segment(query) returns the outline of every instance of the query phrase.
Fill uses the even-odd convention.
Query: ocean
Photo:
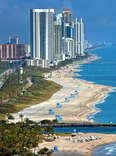
[[[101,58],[100,59],[90,62],[81,66],[81,70],[80,73],[81,77],[77,77],[85,80],[90,81],[96,84],[101,84],[103,85],[116,87],[116,46],[112,46],[110,47],[106,47],[98,49],[92,51],[93,55],[94,54]],[[96,108],[97,112],[92,114],[88,115],[88,118],[90,121],[104,123],[116,123],[116,92],[114,89],[114,91],[107,94],[106,97],[103,98],[101,102],[95,105],[92,106],[95,108]],[[107,144],[99,146],[94,149],[92,153],[92,156],[116,156],[116,143],[109,143],[111,144]]]
[[[97,147],[93,150],[92,155],[93,156],[99,156],[97,155],[102,156],[116,156],[116,143],[111,143],[109,144],[105,144]]]
[[[78,77],[77,75],[77,78],[83,79],[89,81],[90,81],[96,84],[101,84],[103,85],[116,87],[116,46],[109,46],[111,47],[106,47],[94,50],[90,53],[97,55],[100,59],[90,62],[86,64],[81,65],[80,69],[82,70],[78,73],[82,76]],[[103,98],[101,102],[93,106],[94,107],[96,108],[97,112],[89,115],[88,118],[90,121],[104,123],[108,123],[113,122],[111,123],[116,123],[116,90],[114,90],[114,91],[107,94],[106,97]]]
[[[113,133],[111,134],[116,134],[116,127],[101,127],[103,126],[99,127],[85,127],[87,126],[83,127],[77,126],[79,127],[75,126],[77,127],[54,127],[55,133],[75,133],[73,132],[80,133],[78,132],[87,133],[98,133],[109,134]]]

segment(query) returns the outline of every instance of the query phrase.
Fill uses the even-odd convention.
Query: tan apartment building
[[[0,44],[0,60],[9,60],[12,59],[10,60],[16,59],[20,59],[24,57],[24,44]]]

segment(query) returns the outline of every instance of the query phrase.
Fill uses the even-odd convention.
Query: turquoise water
[[[99,49],[92,51],[92,53],[96,55],[101,58],[100,59],[81,66],[81,71],[79,72],[81,76],[82,77],[77,77],[85,80],[93,82],[97,84],[102,84],[104,85],[116,87],[116,46],[111,46],[113,47],[107,47]],[[97,110],[97,113],[94,113],[88,116],[89,120],[97,122],[106,123],[113,122],[111,123],[116,123],[116,91],[109,93],[108,94],[104,99],[102,99],[101,103],[98,104],[94,106]]]
[[[93,150],[92,155],[93,156],[99,156],[97,155],[102,156],[116,156],[116,143],[112,143],[110,144],[105,144],[97,147]]]
[[[101,84],[103,85],[116,87],[116,46],[111,46],[113,47],[107,47],[100,49],[98,49],[91,52],[96,55],[101,58],[101,59],[94,61],[88,63],[81,66],[81,70],[79,74],[81,75],[81,77],[77,77],[85,80],[90,81],[97,84]],[[106,123],[113,122],[111,123],[116,123],[116,91],[114,91],[112,92],[107,94],[105,98],[103,98],[101,102],[98,104],[94,106],[97,110],[97,113],[90,114],[89,117],[88,115],[89,120],[97,122]],[[59,127],[60,128],[54,128],[55,132],[58,133],[72,133],[74,130],[75,128],[76,132],[93,133],[116,133],[116,127],[71,127],[67,127],[63,128]],[[112,143],[110,144],[106,144],[95,148],[92,153],[92,156],[116,156],[116,143]]]
[[[90,133],[102,133],[107,134],[109,133],[116,134],[116,127],[57,127],[59,128],[54,128],[55,132],[58,133],[71,133],[75,132],[79,133],[77,132]],[[106,144],[96,147],[92,152],[92,156],[116,156],[116,143],[109,143],[111,144]]]
[[[93,53],[99,57],[101,57],[101,59],[97,60],[87,64],[81,66],[82,71],[80,72],[81,76],[81,79],[88,80],[86,81],[91,81],[97,84],[102,84],[104,85],[116,87],[116,46],[111,46],[113,47],[106,47],[102,49],[98,49],[93,51],[92,53]],[[110,92],[112,93],[108,93],[104,99],[102,99],[101,103],[93,106],[97,109],[97,113],[90,114],[88,117],[89,120],[97,122],[107,123],[112,122],[112,123],[116,123],[116,92]],[[92,156],[116,156],[116,143],[112,143],[110,144],[106,144],[95,148],[92,153]],[[108,131],[111,133],[115,133],[115,129],[114,131],[112,131],[113,129],[111,131],[107,129],[98,129],[102,132],[104,132]]]
[[[90,81],[97,84],[101,84],[103,85],[116,87],[116,46],[111,46],[113,47],[107,47],[100,49],[98,49],[91,52],[96,55],[101,58],[101,59],[94,61],[88,63],[81,66],[81,71],[78,73],[82,76],[81,77],[77,77],[85,80]],[[116,123],[116,91],[114,91],[112,92],[107,94],[105,98],[103,98],[101,102],[98,104],[94,106],[97,110],[97,113],[90,114],[89,117],[88,115],[89,120],[97,122],[106,123],[113,122],[111,123]],[[116,133],[116,127],[71,127],[60,128],[62,127],[58,128],[54,128],[56,133],[72,133],[74,130],[75,128],[76,132],[93,133]],[[112,143],[110,144],[106,144],[95,148],[92,153],[92,156],[116,156],[116,143]]]

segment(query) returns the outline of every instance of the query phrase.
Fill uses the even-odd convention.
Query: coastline
[[[101,98],[101,101],[95,104],[94,104],[90,106],[94,108],[93,109],[97,110],[96,111],[91,113],[87,115],[88,120],[92,122],[96,122],[92,119],[94,116],[94,115],[100,112],[102,112],[100,111],[102,110],[95,106],[103,103],[104,103],[106,98],[110,96],[109,94],[113,92],[113,90],[108,92],[103,96],[105,97]]]
[[[86,156],[92,156],[92,153],[93,149],[97,147],[98,146],[105,145],[103,144],[115,143],[116,141],[116,134],[109,134],[93,133],[85,133],[87,134],[83,133],[79,134],[77,132],[77,135],[71,139],[70,140],[71,135],[67,136],[59,136],[61,137],[57,139],[52,142],[44,142],[39,145],[39,149],[46,147],[49,149],[53,149],[54,146],[57,146],[59,151],[68,151],[72,152],[77,151],[77,152]],[[77,138],[87,138],[89,136],[94,136],[98,138],[96,139],[88,142],[88,141],[81,142],[77,140],[79,139]]]
[[[68,123],[80,122],[87,121],[88,123],[88,115],[96,112],[96,110],[93,106],[100,102],[107,94],[113,90],[113,87],[95,84],[91,82],[85,81],[87,80],[76,79],[72,76],[75,76],[75,71],[78,72],[80,71],[80,65],[83,64],[87,63],[100,58],[93,56],[90,60],[86,60],[79,63],[74,62],[73,64],[65,66],[60,69],[53,72],[52,71],[52,75],[49,79],[49,73],[44,75],[45,76],[47,80],[51,80],[59,84],[64,87],[60,90],[61,91],[56,92],[49,100],[33,106],[27,108],[17,113],[12,114],[15,118],[14,122],[20,121],[20,119],[19,114],[23,114],[25,118],[29,118],[29,119],[34,121],[38,121],[46,119],[51,120],[55,119],[55,114],[60,114],[63,119],[63,122]],[[70,98],[70,94],[74,94],[75,90],[78,90],[79,92],[74,98]],[[52,110],[56,113],[53,115],[49,115],[48,113],[49,109],[54,109]],[[56,107],[56,103],[61,103],[62,107],[61,109],[57,109]],[[69,102],[64,102],[65,97],[69,99]],[[79,75],[76,72],[76,76]]]
[[[76,76],[79,75],[80,68],[80,64],[76,63],[72,63],[74,64],[68,65],[58,70],[53,72],[51,77],[49,79],[49,74],[45,75],[46,79],[51,80],[59,84],[64,87],[60,90],[61,91],[56,92],[49,100],[35,105],[22,110],[22,111],[12,114],[15,118],[14,122],[20,121],[20,119],[19,115],[22,114],[24,115],[24,118],[29,118],[30,120],[37,121],[37,122],[46,119],[51,120],[55,119],[56,114],[60,114],[63,119],[63,122],[68,123],[84,122],[88,121],[88,116],[92,114],[97,112],[96,108],[94,107],[93,106],[103,101],[103,99],[107,97],[109,93],[113,91],[114,87],[95,84],[96,83],[86,81],[79,78],[77,79],[76,79],[72,77],[76,74],[73,72],[77,71]],[[78,152],[85,154],[88,156],[92,155],[91,154],[93,149],[97,146],[108,143],[115,142],[116,142],[116,135],[114,134],[92,134],[88,133],[90,134],[83,134],[83,137],[87,135],[98,135],[103,137],[104,138],[100,140],[96,140],[89,143],[74,144],[73,143],[71,147],[69,147],[66,142],[63,144],[61,144],[63,139],[59,138],[61,139],[57,142],[53,142],[47,144],[53,146],[53,144],[60,146],[60,143],[62,146],[61,150],[66,148],[66,150],[78,149]],[[77,90],[80,92],[74,97],[76,98],[70,98],[70,94],[73,93],[73,95],[75,90]],[[54,111],[56,113],[53,115],[49,115],[48,112],[51,107]],[[56,102],[57,104],[58,102],[62,104],[62,108],[57,110],[56,106]],[[70,99],[69,103],[64,102],[65,97]],[[47,146],[46,142],[39,146],[45,146],[43,145]],[[83,64],[89,62],[89,60],[87,61],[80,63]],[[99,58],[94,58],[97,59]],[[92,61],[95,59],[91,60]]]

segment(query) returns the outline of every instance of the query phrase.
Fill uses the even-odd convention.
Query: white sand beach
[[[51,77],[49,79],[48,76],[50,74],[46,74],[46,79],[51,80],[63,86],[61,90],[55,93],[49,100],[33,106],[27,108],[17,113],[12,114],[15,118],[14,122],[20,121],[20,119],[19,114],[23,114],[25,118],[29,118],[30,120],[37,121],[48,119],[52,120],[55,119],[57,114],[59,114],[62,118],[64,123],[65,122],[72,123],[80,121],[87,121],[87,115],[91,113],[96,111],[92,106],[91,108],[92,105],[100,102],[104,96],[106,96],[108,92],[112,91],[113,87],[99,85],[89,82],[79,79],[75,79],[71,77],[73,76],[75,71],[79,71],[79,64],[75,62],[75,63],[72,64],[62,68],[53,72],[52,73]],[[53,115],[49,115],[49,109],[53,109],[54,113]],[[60,103],[62,107],[63,108],[56,108],[56,103]],[[74,97],[70,99],[70,97],[71,92],[72,93]],[[75,90],[77,90],[80,92],[77,94],[75,94]],[[65,102],[65,98],[68,98],[69,102]],[[87,62],[82,62],[85,63]]]
[[[86,134],[82,133],[83,134],[78,134],[74,137],[72,138],[69,136],[63,136],[57,139],[52,142],[44,142],[40,144],[39,145],[39,149],[41,149],[45,147],[46,147],[51,150],[52,148],[53,150],[54,146],[57,146],[59,152],[60,151],[65,151],[63,152],[68,151],[74,152],[76,151],[86,156],[91,156],[92,152],[92,151],[96,146],[109,143],[114,142],[116,142],[116,134],[104,134],[94,133],[90,133]],[[87,138],[91,138],[91,135],[93,139],[89,139]],[[83,141],[81,142],[80,140],[82,139]]]
[[[93,104],[97,104],[98,103],[106,96],[108,92],[111,92],[114,88],[109,86],[99,85],[86,81],[80,79],[80,76],[77,80],[71,77],[75,75],[74,72],[79,70],[80,65],[77,63],[72,63],[74,64],[63,67],[59,70],[52,72],[52,76],[51,74],[47,74],[45,75],[46,79],[51,80],[61,85],[62,85],[62,89],[54,94],[49,100],[33,106],[27,108],[17,113],[12,114],[15,118],[14,122],[20,121],[21,120],[19,116],[20,114],[24,114],[24,118],[28,118],[31,120],[36,121],[40,121],[45,119],[49,119],[51,120],[55,119],[58,114],[62,117],[63,121],[61,122],[70,123],[74,123],[82,121],[88,121],[87,116],[91,113],[96,111],[92,106]],[[86,137],[92,135],[99,137],[101,137],[101,139],[94,140],[89,142],[89,143],[85,141],[83,143],[72,140],[67,140],[67,138],[65,137],[61,137],[52,142],[43,142],[43,143],[39,145],[39,149],[44,148],[42,147],[47,147],[50,149],[57,145],[58,149],[62,151],[62,150],[67,151],[76,151],[76,150],[87,156],[90,156],[92,151],[94,147],[98,146],[98,145],[112,142],[116,142],[116,134],[92,134],[88,133],[90,134],[82,134],[81,138],[82,137]],[[49,109],[52,109],[54,112],[53,116],[49,114]],[[56,103],[60,103],[62,107],[60,108],[56,108]],[[66,98],[70,101],[69,102],[65,102],[65,98]],[[72,93],[74,97],[72,98],[70,97],[71,93]],[[78,90],[78,94],[74,93]],[[87,62],[82,62],[85,63]]]

